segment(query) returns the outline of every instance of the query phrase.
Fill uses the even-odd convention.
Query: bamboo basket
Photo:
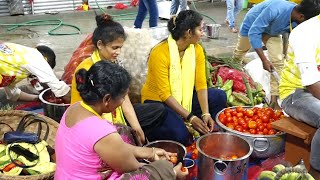
[[[1,110],[0,113],[0,121],[9,125],[15,130],[20,122],[23,116],[24,116],[31,113],[36,115],[42,118],[46,121],[47,121],[49,128],[49,132],[47,142],[52,148],[54,148],[55,140],[56,133],[59,125],[57,122],[50,118],[39,114],[26,111],[16,110],[4,110],[6,111]],[[38,180],[53,179],[54,173],[55,172],[51,172],[51,173],[42,174],[38,175],[28,175],[10,176],[2,174],[0,174],[0,180]],[[37,129],[38,123],[34,123],[26,128],[25,132],[37,132]],[[1,125],[0,134],[0,139],[4,139],[3,138],[4,133],[10,131],[10,128],[4,125]],[[43,137],[46,131],[46,126],[42,125],[41,139],[43,139]]]

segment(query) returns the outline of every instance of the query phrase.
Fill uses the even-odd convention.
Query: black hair
[[[184,36],[185,32],[189,30],[189,29],[193,32],[191,33],[195,33],[195,28],[201,25],[203,18],[198,12],[191,10],[186,10],[180,12],[177,17],[172,17],[168,22],[168,29],[172,36],[174,40],[178,40],[180,38]]]
[[[311,18],[320,14],[320,5],[319,0],[303,0],[300,4],[296,6],[296,9],[298,12],[303,14],[305,18],[305,20],[307,20]]]
[[[48,63],[52,69],[56,66],[56,56],[53,50],[47,46],[41,45],[37,46],[36,48],[46,59]]]
[[[116,99],[124,94],[128,89],[131,81],[131,77],[125,69],[118,65],[110,62],[106,60],[101,60],[93,65],[89,70],[81,69],[76,73],[76,78],[77,90],[79,91],[80,95],[84,102],[91,105],[97,103],[101,102],[105,95],[110,94],[112,99]]]
[[[97,43],[100,39],[104,45],[118,39],[118,38],[122,38],[125,39],[126,37],[125,32],[123,27],[120,23],[113,21],[112,17],[110,15],[106,14],[100,14],[102,15],[97,15],[96,18],[97,27],[95,29],[93,33],[92,41],[96,48],[97,48]]]

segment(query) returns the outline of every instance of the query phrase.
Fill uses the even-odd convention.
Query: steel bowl
[[[66,110],[70,105],[71,104],[58,104],[49,102],[45,100],[45,96],[51,91],[51,88],[49,88],[44,90],[40,93],[39,98],[41,101],[43,105],[44,113],[44,115],[49,117],[53,119],[57,122],[59,123],[63,115]]]
[[[184,162],[184,159],[187,153],[186,150],[185,146],[180,143],[176,142],[177,141],[163,140],[158,140],[149,143],[144,146],[147,147],[151,147],[160,148],[172,153],[177,153],[178,162]]]
[[[230,129],[222,123],[219,120],[219,114],[225,110],[226,109],[222,109],[216,116],[215,119],[221,130],[221,131],[230,133],[235,134],[245,139],[250,143],[253,148],[253,152],[251,155],[252,158],[268,158],[268,157],[276,155],[282,152],[284,152],[285,146],[285,141],[286,133],[282,132],[280,132],[274,135],[257,135],[245,133]],[[245,106],[247,107],[242,107],[247,109],[252,107]],[[230,109],[234,109],[237,107],[230,107]]]

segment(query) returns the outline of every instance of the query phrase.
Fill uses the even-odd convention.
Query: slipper
[[[230,31],[233,33],[238,33],[238,29],[235,28],[235,27],[231,27],[233,28],[230,28]]]

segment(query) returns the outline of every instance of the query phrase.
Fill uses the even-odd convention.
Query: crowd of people
[[[148,61],[148,71],[146,80],[141,92],[141,103],[132,104],[128,96],[131,74],[117,63],[117,58],[126,39],[126,34],[121,24],[113,20],[111,16],[104,14],[96,16],[97,28],[80,44],[88,47],[85,54],[79,47],[73,55],[69,63],[74,63],[75,58],[82,54],[80,63],[73,70],[73,75],[69,76],[71,87],[56,77],[52,70],[55,65],[55,55],[52,49],[46,46],[31,48],[12,43],[0,43],[0,87],[4,87],[8,99],[28,101],[38,100],[38,95],[23,92],[15,85],[21,80],[33,76],[52,89],[54,95],[71,102],[71,106],[67,109],[60,122],[55,144],[57,159],[56,179],[102,179],[107,177],[111,179],[130,179],[137,176],[149,179],[184,179],[189,172],[181,170],[182,163],[175,165],[167,161],[174,153],[158,148],[139,147],[148,141],[163,140],[171,140],[179,142],[187,146],[191,144],[196,135],[189,132],[197,132],[199,136],[216,131],[213,117],[226,106],[226,95],[223,90],[207,87],[204,49],[199,42],[203,35],[203,18],[197,11],[183,9],[175,16],[177,7],[183,0],[174,2],[172,16],[167,24],[169,36],[151,49]],[[233,54],[234,60],[242,62],[245,55],[252,47],[261,59],[264,69],[270,72],[276,71],[280,76],[280,81],[271,78],[271,102],[278,102],[276,108],[281,108],[289,115],[318,129],[312,141],[310,162],[312,170],[317,174],[320,170],[320,153],[316,150],[320,145],[320,75],[319,71],[320,59],[320,23],[320,5],[318,0],[303,0],[300,5],[283,0],[267,0],[249,9],[240,27],[238,42]],[[141,28],[146,12],[155,13],[154,4],[148,1],[139,1],[138,17],[134,23],[136,28]],[[234,17],[239,11],[228,9],[227,21],[231,30],[235,32]],[[288,46],[283,47],[281,34],[290,33]],[[150,27],[157,27],[157,18],[150,17]],[[137,138],[136,142],[129,141],[127,137],[132,132]],[[262,47],[264,43],[268,51],[268,57],[264,55]],[[99,173],[101,169],[110,169],[108,174]],[[147,164],[141,163],[140,159],[148,159],[151,163]],[[287,52],[282,49],[288,48]]]

